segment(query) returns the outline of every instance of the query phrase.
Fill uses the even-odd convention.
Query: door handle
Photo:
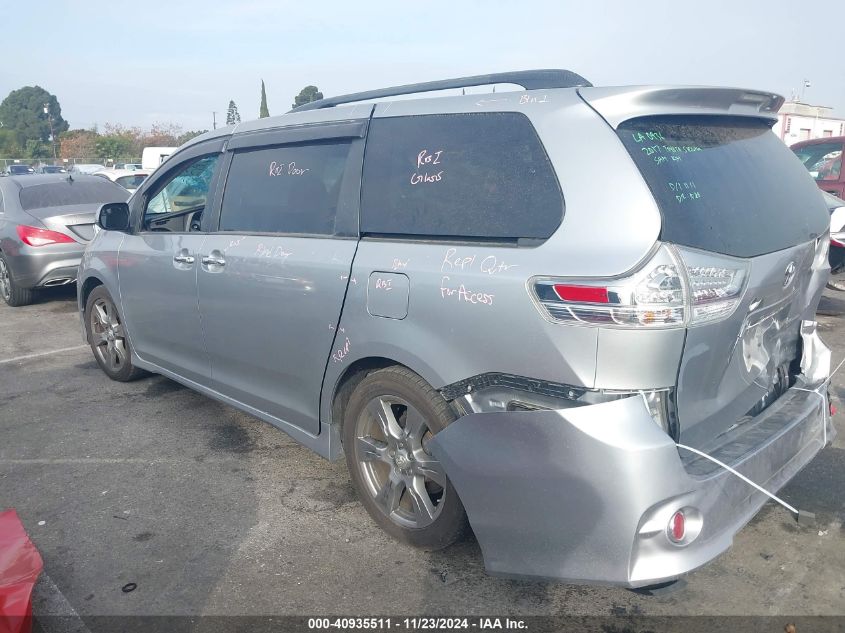
[[[186,255],[177,255],[173,257],[173,261],[177,263],[186,264],[193,264],[195,260],[194,256]]]
[[[202,258],[201,263],[205,265],[225,266],[226,262],[224,258],[210,255]]]

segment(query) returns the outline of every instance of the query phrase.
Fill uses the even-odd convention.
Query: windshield
[[[143,182],[146,178],[146,175],[130,175],[117,178],[115,182],[120,185],[128,189],[137,189]]]
[[[842,163],[843,142],[822,143],[807,145],[793,150],[816,181],[836,181],[840,178]]]
[[[34,171],[31,167],[23,165],[13,165],[9,167],[9,173],[14,174],[27,174],[34,173]]]
[[[662,213],[662,240],[686,246],[741,257],[751,257],[784,249],[814,239],[826,231],[830,219],[824,201],[813,181],[788,149],[771,131],[766,120],[743,117],[674,115],[645,117],[628,121],[619,126],[618,133],[649,186]]]

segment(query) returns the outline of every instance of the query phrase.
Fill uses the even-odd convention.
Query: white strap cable
[[[845,359],[844,358],[824,382],[815,389],[813,390],[801,388],[793,388],[796,390],[816,394],[822,398],[823,410],[823,419],[822,423],[823,431],[823,446],[827,446],[827,430],[829,410],[829,404],[825,396],[821,391],[822,390],[827,388],[832,378],[845,363]]]
[[[711,461],[738,477],[773,500],[777,502],[796,515],[798,514],[798,510],[751,480],[734,469],[715,458],[697,449],[678,443],[677,444],[678,447],[694,453]]]
[[[707,459],[728,471],[781,505],[797,516],[800,512],[795,508],[726,464],[715,458],[699,450],[677,442],[678,448],[684,449]],[[835,369],[829,376],[820,386],[813,390],[798,388],[793,388],[799,391],[803,391],[816,394],[822,398],[823,404],[823,431],[824,441],[823,446],[827,445],[827,436],[826,432],[828,411],[827,408],[827,400],[821,390],[826,388],[832,378],[845,363],[845,358]],[[640,392],[644,400],[648,404],[644,393]]]

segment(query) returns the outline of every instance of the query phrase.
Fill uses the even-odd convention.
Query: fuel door
[[[367,310],[370,315],[384,318],[403,319],[407,316],[409,297],[409,279],[405,274],[390,272],[375,271],[369,276],[367,291]]]

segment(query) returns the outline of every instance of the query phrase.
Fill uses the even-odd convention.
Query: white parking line
[[[80,345],[76,346],[43,352],[31,354],[0,360],[0,365],[21,361],[44,356],[83,349],[88,349],[89,345]]]

